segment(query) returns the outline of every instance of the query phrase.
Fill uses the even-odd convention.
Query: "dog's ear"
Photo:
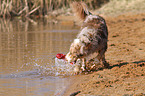
[[[72,3],[71,6],[74,13],[77,19],[79,19],[79,21],[84,21],[86,17],[86,16],[91,14],[88,10],[88,9],[87,5],[83,2],[76,2],[76,1]]]

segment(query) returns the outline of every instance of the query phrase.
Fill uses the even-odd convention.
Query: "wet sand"
[[[108,49],[106,53],[106,58],[110,65],[110,69],[104,69],[93,72],[89,74],[73,76],[72,79],[72,83],[69,87],[65,92],[64,96],[68,96],[72,93],[79,91],[81,92],[76,95],[77,96],[94,96],[98,95],[105,96],[145,96],[145,13],[143,14],[134,14],[136,15],[131,14],[125,15],[121,15],[117,17],[105,17],[108,26],[109,34]]]

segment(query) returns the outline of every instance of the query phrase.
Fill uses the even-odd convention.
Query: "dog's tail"
[[[80,20],[78,21],[84,21],[86,17],[87,16],[91,14],[88,10],[88,9],[87,5],[83,2],[76,2],[76,1],[72,3],[71,6],[76,18]]]

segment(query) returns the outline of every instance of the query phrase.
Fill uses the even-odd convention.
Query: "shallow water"
[[[56,95],[57,96],[62,94],[65,89],[70,83],[70,79],[69,74],[66,73],[56,69],[57,66],[54,63],[54,58],[57,53],[62,53],[66,54],[69,48],[70,44],[75,37],[78,32],[78,29],[74,26],[55,24],[51,24],[50,25],[49,20],[45,20],[37,22],[24,21],[20,20],[0,20],[0,74],[0,96],[52,96]]]

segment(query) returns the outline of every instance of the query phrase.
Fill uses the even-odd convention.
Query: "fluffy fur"
[[[105,21],[102,17],[95,15],[93,15],[89,12],[87,7],[85,3],[83,2],[74,2],[72,5],[73,11],[78,19],[83,22],[80,32],[74,40],[70,47],[70,49],[66,56],[66,60],[68,60],[68,62],[75,62],[79,59],[81,59],[83,61],[82,65],[82,69],[85,70],[86,62],[85,63],[85,58],[86,58],[92,54],[97,53],[97,55],[95,57],[104,64],[104,67],[108,68],[109,66],[105,59],[105,53],[107,49],[108,33],[107,27]]]

